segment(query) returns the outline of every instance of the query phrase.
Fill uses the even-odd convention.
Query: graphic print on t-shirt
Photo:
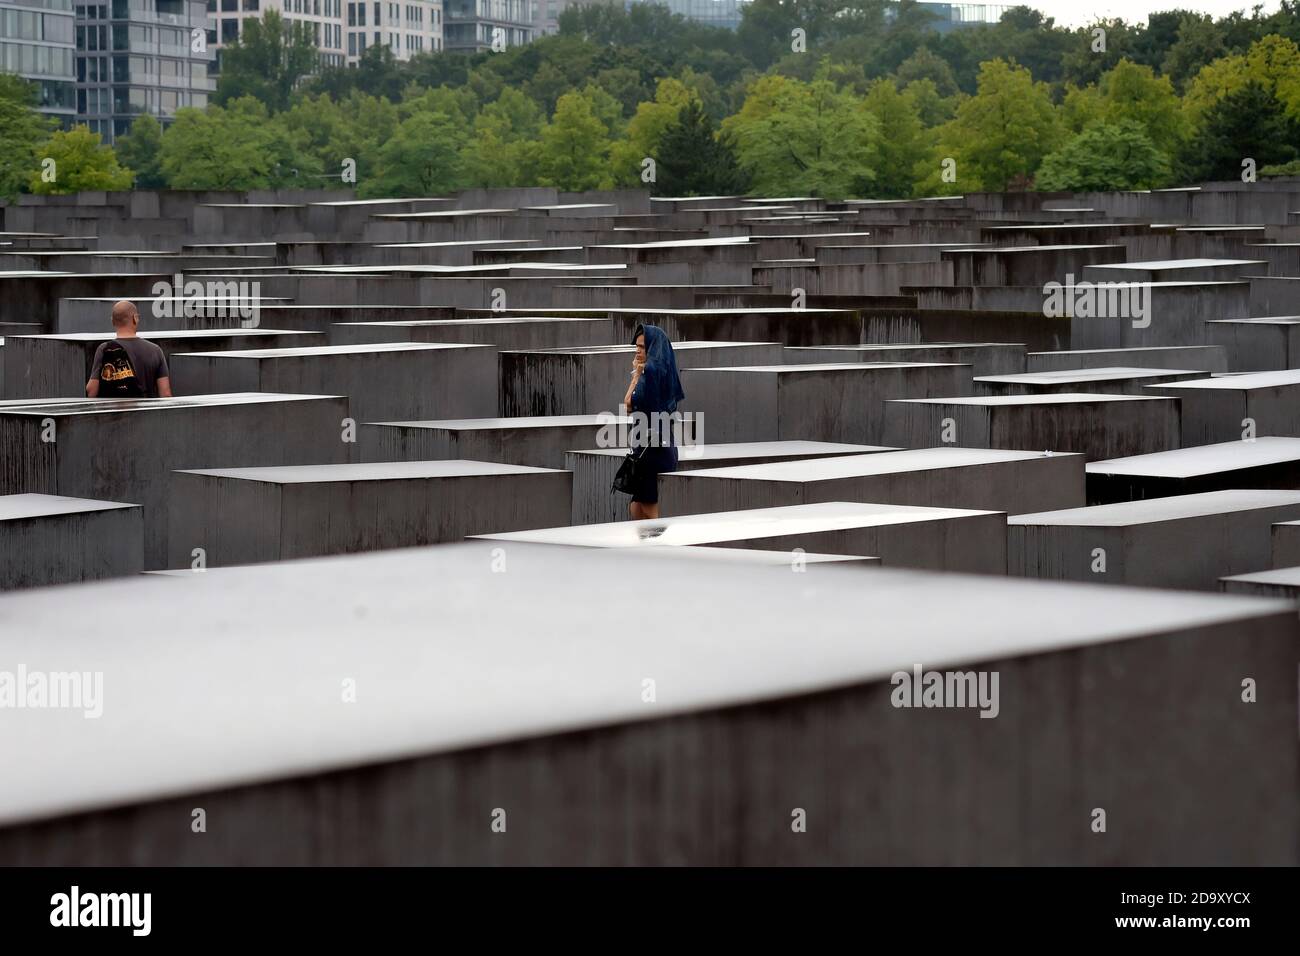
[[[125,348],[119,344],[114,342],[107,345],[103,354],[103,361],[100,371],[100,395],[115,397],[144,397],[144,391],[135,372],[134,366]]]

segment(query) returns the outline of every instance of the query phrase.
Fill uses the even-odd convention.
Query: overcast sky
[[[1249,12],[1253,9],[1254,3],[1229,0],[1190,0],[1183,2],[1176,0],[1060,0],[1027,0],[1026,4],[1054,18],[1057,23],[1072,26],[1090,23],[1098,17],[1120,17],[1130,23],[1144,23],[1149,13],[1172,9],[1187,9],[1210,14],[1218,18],[1237,10]],[[1277,0],[1269,0],[1262,5],[1266,14],[1278,9]],[[1015,5],[1005,0],[998,0],[1007,5]]]

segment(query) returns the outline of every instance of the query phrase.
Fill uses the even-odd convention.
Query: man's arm
[[[99,389],[99,378],[103,363],[104,345],[101,343],[97,348],[93,356],[89,379],[87,382],[85,390],[87,397],[92,398],[98,397]]]
[[[157,351],[158,361],[158,366],[155,377],[157,396],[164,398],[173,396],[170,381],[169,365],[165,354],[160,347]]]

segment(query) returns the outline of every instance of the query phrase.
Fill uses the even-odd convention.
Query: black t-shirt
[[[170,377],[165,354],[159,346],[154,343],[138,337],[115,337],[112,341],[124,348],[134,368],[135,374],[146,397],[158,397],[157,379]],[[90,373],[90,379],[99,379],[104,359],[104,353],[109,342],[99,344],[93,357]]]

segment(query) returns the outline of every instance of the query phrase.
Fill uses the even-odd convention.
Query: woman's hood
[[[684,397],[672,344],[667,335],[661,328],[653,325],[638,325],[632,339],[633,345],[639,335],[645,335],[646,363],[641,382],[643,404],[649,412],[672,412]]]

